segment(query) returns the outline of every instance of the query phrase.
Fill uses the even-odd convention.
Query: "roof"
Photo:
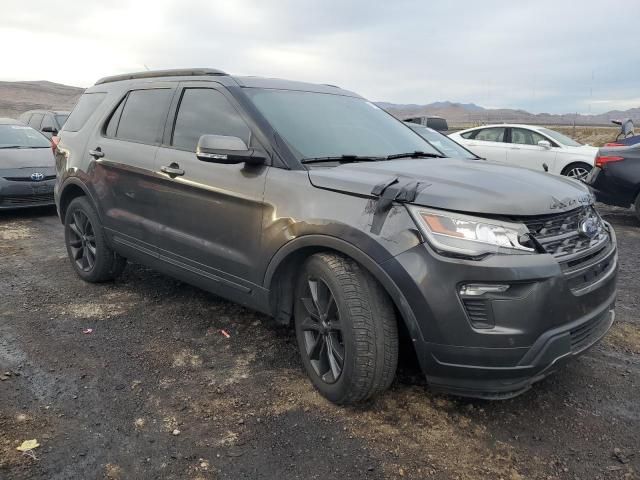
[[[545,128],[545,127],[538,125],[527,124],[507,123],[498,123],[492,124],[482,125],[465,129],[465,130],[473,130],[482,128],[499,127],[515,127],[532,129],[536,129]]]
[[[66,114],[66,115],[70,114],[70,110],[58,110],[38,109],[33,109],[35,110],[30,110],[23,113],[22,115],[26,114],[35,113],[45,113],[62,114]]]
[[[208,80],[212,77],[219,77],[215,80],[226,86],[238,86],[248,88],[264,88],[290,90],[307,91],[344,95],[357,97],[359,95],[333,85],[309,83],[282,79],[251,76],[233,76],[226,73],[221,70],[209,68],[192,68],[190,69],[176,69],[138,72],[106,77],[99,79],[92,88],[88,90],[90,92],[112,83],[138,80],[155,81],[161,81],[169,77],[173,81]]]
[[[166,77],[179,77],[202,76],[226,76],[227,74],[220,70],[208,68],[193,68],[191,69],[175,69],[148,71],[140,72],[104,77],[98,80],[95,84],[96,85],[126,80],[142,79]]]
[[[21,123],[19,120],[8,118],[5,117],[5,118],[0,117],[0,125],[22,125],[22,121]]]

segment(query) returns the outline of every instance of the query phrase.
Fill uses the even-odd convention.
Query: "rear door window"
[[[478,130],[476,134],[468,138],[480,141],[497,142],[504,142],[505,136],[506,128],[502,127],[492,127],[494,128],[489,128]]]
[[[33,114],[28,123],[28,125],[37,130],[40,130],[40,128],[44,115],[42,114]]]
[[[249,146],[251,134],[248,126],[222,93],[212,89],[202,88],[186,88],[183,94],[177,115],[171,144],[177,148],[194,151],[201,136],[207,134],[221,135],[239,137]]]
[[[85,93],[80,98],[75,107],[71,113],[64,126],[64,130],[74,132],[78,131],[82,128],[93,113],[102,102],[107,94],[105,93]]]
[[[135,90],[130,92],[125,101],[120,119],[116,129],[115,137],[120,139],[149,144],[155,144],[160,143],[161,137],[173,91],[171,88],[159,89]]]

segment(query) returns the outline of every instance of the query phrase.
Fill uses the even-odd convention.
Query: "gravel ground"
[[[61,225],[52,209],[0,214],[0,478],[5,479],[184,479],[394,478],[477,479],[599,479],[640,478],[640,276],[640,226],[630,211],[602,209],[618,232],[621,264],[616,324],[605,340],[521,397],[503,402],[474,401],[436,395],[407,370],[387,393],[372,403],[356,408],[339,408],[328,403],[315,393],[302,372],[292,334],[272,327],[267,318],[138,265],[129,265],[118,282],[100,285],[85,284],[73,273],[66,256]],[[15,449],[22,441],[36,438],[40,444],[31,457]]]

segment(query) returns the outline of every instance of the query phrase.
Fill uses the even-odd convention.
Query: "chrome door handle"
[[[173,163],[168,166],[164,166],[160,168],[162,172],[167,174],[172,177],[185,175],[185,171],[183,169],[179,168],[179,164]]]
[[[95,158],[96,159],[101,158],[105,156],[106,155],[102,152],[100,147],[96,147],[96,148],[97,149],[89,150],[89,155]]]

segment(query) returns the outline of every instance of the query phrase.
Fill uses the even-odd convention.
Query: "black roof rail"
[[[176,69],[160,70],[139,72],[105,77],[98,80],[95,85],[127,80],[153,78],[173,76],[226,76],[228,74],[220,70],[208,68],[194,68],[190,69]]]

